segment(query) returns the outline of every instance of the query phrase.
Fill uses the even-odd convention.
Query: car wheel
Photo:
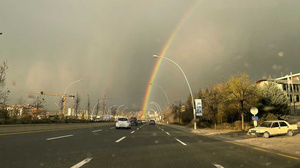
[[[264,138],[269,138],[270,136],[271,135],[267,132],[266,131],[263,135]]]
[[[289,130],[287,133],[288,136],[293,136],[294,134],[292,130]]]

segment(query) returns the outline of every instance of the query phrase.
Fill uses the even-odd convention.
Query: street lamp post
[[[96,106],[97,105],[101,102],[104,100],[102,100],[100,101],[95,104],[91,113],[92,114],[91,116],[93,119],[94,111],[94,110]],[[96,117],[97,117],[97,116],[96,115]]]
[[[108,110],[110,113],[109,113],[111,116],[111,108],[117,105],[113,105],[109,107]]]
[[[124,104],[123,105],[118,106],[118,108],[116,109],[116,113],[118,113],[119,108],[120,108],[125,105]],[[117,115],[118,115],[118,114]]]
[[[122,116],[127,108],[128,110],[128,107],[127,107],[123,109],[122,114]]]
[[[155,105],[159,110],[160,111],[160,115],[162,115],[162,110],[159,104],[153,101],[151,103]]]
[[[161,109],[159,104],[153,101],[151,101],[150,104],[152,104],[156,106],[156,107],[160,112],[161,114],[162,110],[163,109]]]
[[[154,58],[158,58],[165,59],[175,64],[181,71],[186,81],[190,92],[192,103],[194,118],[194,129],[197,129],[196,120],[196,114],[195,109],[194,100],[191,88],[187,78],[182,68],[174,61],[166,57],[156,56],[158,55],[153,55]]]
[[[78,82],[81,82],[83,80],[81,79],[76,81],[75,81],[68,85],[65,90],[62,98],[63,104],[63,115],[65,114],[65,110],[66,100],[66,96],[67,98],[66,93],[67,89],[72,85]]]
[[[158,112],[160,112],[160,110],[156,104],[152,103],[149,103],[155,106]],[[151,109],[150,108],[150,110],[151,110]],[[152,108],[152,110],[153,110],[153,109]]]
[[[152,85],[153,85],[158,87],[162,90],[166,97],[168,104],[169,106],[170,104],[169,99],[167,94],[164,89],[160,86],[156,84],[152,83],[149,84]]]

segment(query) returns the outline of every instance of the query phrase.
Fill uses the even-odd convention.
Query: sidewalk
[[[245,132],[241,131],[227,130],[202,129],[200,129],[195,130],[192,128],[188,128],[184,126],[173,125],[169,124],[164,124],[164,125],[177,129],[204,136],[205,136],[229,142],[241,144],[245,146],[252,146],[265,149],[268,151],[279,151],[285,153],[290,154],[299,158],[300,158],[300,135],[299,133],[294,135],[295,136],[289,137],[284,135],[271,137],[267,139],[262,137],[253,137],[247,136]]]
[[[7,125],[0,125],[0,134],[13,133],[29,132],[36,131],[45,131],[58,130],[71,129],[90,128],[94,127],[103,126],[113,125],[115,123],[113,122],[104,122],[102,123],[69,123],[51,124],[25,124]]]

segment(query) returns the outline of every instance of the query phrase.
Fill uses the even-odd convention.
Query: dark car
[[[131,126],[134,126],[132,125],[137,126],[138,125],[137,118],[133,117],[130,119]]]
[[[155,125],[155,121],[154,120],[150,120],[149,125]]]
[[[142,124],[142,120],[138,120],[137,123],[138,124]]]

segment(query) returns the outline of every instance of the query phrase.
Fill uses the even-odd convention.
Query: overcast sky
[[[68,89],[67,94],[80,94],[83,100],[80,108],[86,108],[87,94],[90,94],[93,106],[96,102],[97,97],[102,98],[106,93],[109,105],[119,105],[124,104],[130,108],[141,108],[148,83],[156,60],[152,58],[152,54],[159,54],[172,32],[185,14],[196,4],[194,0],[81,0],[0,0],[0,32],[4,33],[0,37],[0,61],[7,60],[9,65],[5,87],[11,89],[10,104],[16,104],[18,99],[23,96],[28,104],[32,102],[24,90],[62,93],[69,84],[75,80],[82,79],[81,83],[74,84]],[[277,77],[290,72],[299,73],[300,54],[300,1],[292,0],[254,0],[250,1],[232,0],[204,0],[199,2],[178,32],[176,37],[166,55],[181,65],[190,81],[193,92],[206,88],[210,83],[217,83],[239,72],[248,72],[252,81],[259,80],[263,76]],[[178,68],[170,62],[163,61],[159,70],[155,83],[165,88],[171,102],[180,100],[185,101],[188,95],[188,88]],[[165,107],[167,102],[161,90],[156,87],[153,91],[150,99]],[[57,109],[54,103],[58,101],[58,97],[43,96],[47,99],[47,109]],[[72,106],[74,100],[68,100],[68,107]]]

